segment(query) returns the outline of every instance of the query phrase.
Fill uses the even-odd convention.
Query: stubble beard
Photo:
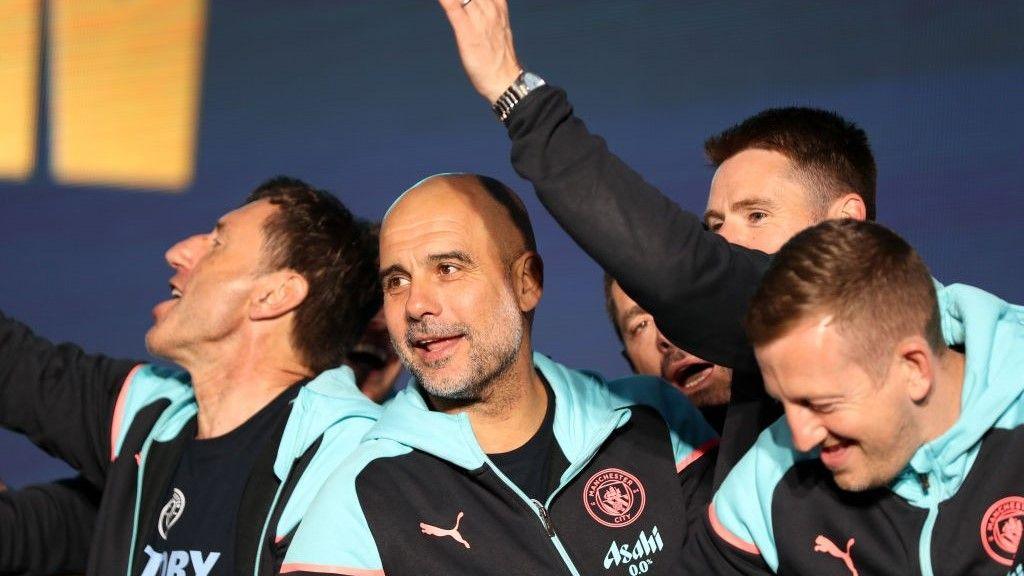
[[[406,367],[429,396],[447,403],[470,404],[482,400],[495,383],[504,379],[515,365],[524,335],[524,325],[520,311],[510,300],[506,300],[490,325],[477,331],[464,324],[430,325],[419,323],[408,328],[404,343],[396,342],[392,337],[392,343],[402,363]],[[411,349],[411,344],[417,334],[463,334],[469,345],[469,355],[467,367],[463,373],[443,378],[433,378],[430,373],[449,365],[454,357],[449,356],[433,362],[425,363],[417,359]],[[479,342],[478,334],[490,335],[491,343]]]
[[[862,475],[849,475],[841,480],[838,475],[832,474],[836,483],[843,490],[853,492],[862,492],[887,487],[900,475],[909,463],[917,449],[908,443],[869,453],[859,442],[850,447],[860,452]],[[900,438],[912,437],[913,425],[905,421],[898,428],[895,437]],[[877,456],[874,452],[881,452]]]

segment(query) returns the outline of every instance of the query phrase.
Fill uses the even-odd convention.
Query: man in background
[[[705,361],[676,347],[658,329],[652,316],[627,295],[613,278],[604,274],[604,286],[607,312],[623,349],[622,353],[634,373],[659,377],[672,384],[700,409],[708,423],[721,434],[730,395],[731,379],[731,370]]]
[[[568,234],[646,310],[673,344],[707,361],[733,370],[731,402],[719,455],[720,478],[752,444],[761,431],[781,414],[777,404],[765,395],[758,368],[741,321],[774,251],[796,231],[827,218],[869,219],[875,216],[876,167],[864,131],[831,112],[805,108],[769,109],[707,141],[706,150],[716,169],[704,218],[685,212],[609,151],[603,139],[590,133],[573,111],[564,91],[551,87],[536,74],[523,70],[517,59],[505,0],[439,0],[452,26],[463,66],[476,91],[490,104],[512,139],[512,165],[520,175],[532,182],[539,199]]]

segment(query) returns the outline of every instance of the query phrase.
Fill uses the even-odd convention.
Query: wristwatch
[[[492,105],[492,110],[500,122],[507,126],[509,117],[514,107],[529,93],[539,87],[545,85],[545,81],[537,75],[530,72],[522,71],[515,80],[498,98]]]

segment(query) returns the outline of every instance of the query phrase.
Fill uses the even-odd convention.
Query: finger
[[[491,23],[495,23],[500,14],[493,0],[473,0],[466,7],[468,11],[473,6],[472,10],[477,11],[482,15],[487,22]]]
[[[463,11],[478,29],[483,29],[487,24],[487,18],[486,5],[489,0],[470,0],[469,2],[461,5]]]
[[[438,2],[442,7],[446,13],[450,13],[457,10],[462,8],[461,1],[459,0],[438,0]]]
[[[468,16],[461,3],[461,0],[438,0],[445,12],[453,28],[457,30],[464,26],[468,19]]]

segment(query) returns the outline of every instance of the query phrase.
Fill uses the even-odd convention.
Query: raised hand
[[[521,67],[516,57],[509,20],[507,2],[503,0],[438,0],[444,9],[454,32],[461,60],[468,77],[476,90],[490,103],[494,103],[515,80],[521,71]]]

